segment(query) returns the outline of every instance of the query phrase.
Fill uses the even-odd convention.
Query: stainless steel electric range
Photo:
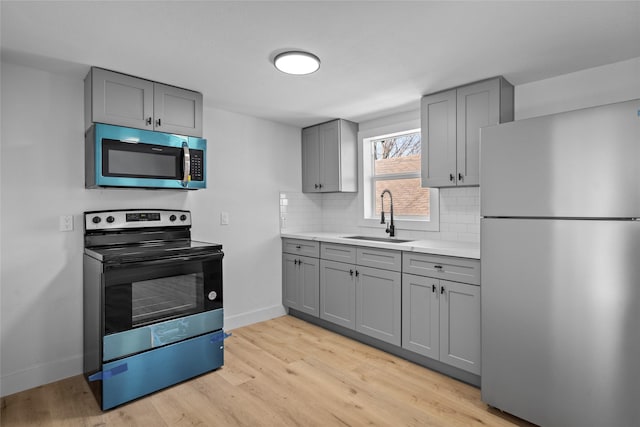
[[[102,409],[108,409],[220,367],[224,362],[223,299],[222,266],[222,245],[191,240],[191,212],[178,210],[111,210],[85,212],[84,259],[84,374]]]

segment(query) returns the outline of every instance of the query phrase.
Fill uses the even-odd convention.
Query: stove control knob
[[[108,216],[106,219],[107,223],[111,223],[110,224],[114,222],[115,220],[116,219],[112,216]]]
[[[182,221],[185,221],[187,218],[188,217],[184,214],[183,213],[180,217],[181,222]]]
[[[208,293],[208,299],[212,301],[214,301],[217,297],[217,293],[214,291],[212,291]]]
[[[92,222],[95,224],[97,224],[101,222],[101,218],[99,216],[95,216],[92,218]]]
[[[169,219],[172,223],[173,222],[176,220],[176,215],[172,215],[174,214],[170,215]]]

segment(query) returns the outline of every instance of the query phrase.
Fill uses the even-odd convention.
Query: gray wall
[[[54,72],[3,62],[1,70],[2,115],[1,132],[1,158],[0,395],[7,395],[82,372],[82,267],[83,235],[82,212],[87,210],[121,208],[175,208],[192,210],[194,221],[192,235],[195,239],[219,242],[224,245],[225,312],[227,329],[274,317],[284,313],[281,303],[281,249],[278,218],[278,191],[282,188],[298,188],[300,184],[300,129],[242,115],[206,108],[204,113],[205,135],[208,140],[208,189],[193,192],[134,190],[88,190],[84,188],[83,76],[76,73]],[[73,232],[58,232],[59,215],[74,215]],[[220,226],[220,211],[229,211],[230,225]]]

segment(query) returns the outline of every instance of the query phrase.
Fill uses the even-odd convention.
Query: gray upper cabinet
[[[302,129],[302,191],[307,193],[314,192],[357,192],[357,138],[358,124],[340,119]]]
[[[456,162],[457,151],[456,146],[456,89],[423,97],[421,101],[421,137],[422,141],[421,150],[421,171],[423,187],[443,187],[453,185],[455,186],[454,175],[457,169]]]
[[[154,129],[158,131],[169,133],[201,137],[203,133],[202,123],[203,98],[201,93],[158,83],[154,83]]]
[[[480,128],[513,120],[513,86],[501,76],[491,79],[422,97],[421,103],[422,157],[422,187],[479,186],[479,146]]]
[[[90,127],[92,123],[96,122],[190,136],[202,137],[202,118],[203,98],[201,93],[175,87],[132,76],[98,68],[92,67],[85,79],[85,129]]]

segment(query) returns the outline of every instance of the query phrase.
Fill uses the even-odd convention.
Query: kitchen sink
[[[391,238],[379,237],[364,236],[360,236],[356,235],[357,236],[344,236],[344,238],[358,240],[362,240],[373,241],[391,243],[404,243],[414,241],[412,240],[407,240]]]

